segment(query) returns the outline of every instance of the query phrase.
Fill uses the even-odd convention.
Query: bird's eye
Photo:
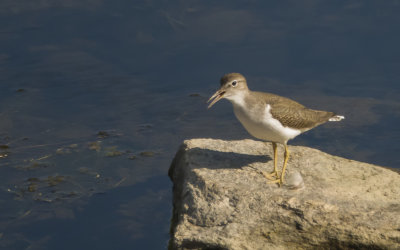
[[[234,88],[237,84],[237,81],[235,79],[232,83],[232,85]]]

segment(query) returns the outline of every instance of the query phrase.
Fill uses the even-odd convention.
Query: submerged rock
[[[184,142],[174,159],[168,174],[173,182],[173,214],[169,249],[400,249],[400,175],[388,169],[327,154],[315,149],[298,146],[289,146],[291,156],[288,165],[288,179],[291,183],[280,188],[275,184],[268,184],[262,172],[271,172],[273,168],[271,144],[253,140],[227,141],[208,139],[192,139]],[[279,148],[279,162],[283,161],[282,148]]]

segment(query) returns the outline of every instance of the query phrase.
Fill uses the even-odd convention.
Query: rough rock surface
[[[286,185],[280,188],[275,184],[269,184],[260,171],[269,172],[273,170],[272,146],[268,143],[253,140],[229,141],[206,139],[192,139],[184,142],[174,159],[169,171],[169,175],[173,182],[173,214],[169,249],[400,249],[400,175],[393,171],[377,166],[333,156],[311,148],[296,146],[288,147],[291,153],[288,165],[289,176],[296,172],[301,174],[305,184],[303,188],[293,190]],[[279,163],[281,163],[283,148],[279,148]]]

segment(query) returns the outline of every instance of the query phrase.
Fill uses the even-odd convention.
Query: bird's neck
[[[248,97],[250,93],[249,94],[249,90],[245,90],[247,91],[242,91],[237,93],[234,95],[225,98],[227,99],[235,106],[239,107],[243,107],[243,109],[246,105],[245,101]]]

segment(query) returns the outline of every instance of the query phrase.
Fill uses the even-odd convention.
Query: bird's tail
[[[345,119],[345,117],[340,115],[336,115],[332,117],[328,120],[331,121],[340,121],[344,119]]]

